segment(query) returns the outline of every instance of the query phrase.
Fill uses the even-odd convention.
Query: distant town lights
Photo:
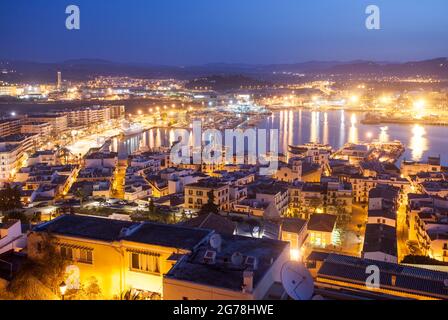
[[[350,97],[350,101],[353,103],[355,103],[359,101],[359,97],[357,95],[353,95]]]
[[[424,109],[426,105],[426,101],[422,99],[419,100],[415,102],[414,103],[414,108],[416,111],[420,111],[424,110]]]
[[[380,98],[381,103],[386,104],[390,103],[391,102],[391,98],[387,96],[384,96]]]

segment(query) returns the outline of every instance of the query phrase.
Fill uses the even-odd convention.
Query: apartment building
[[[352,186],[348,183],[340,182],[336,179],[327,178],[322,183],[294,183],[289,186],[289,210],[305,219],[309,219],[311,214],[315,212],[337,214],[341,216],[346,215],[350,215],[352,212]]]
[[[208,202],[209,196],[208,197],[209,192],[213,192],[214,198],[214,204],[218,206],[220,210],[227,211],[230,209],[230,188],[229,184],[220,182],[219,180],[212,178],[204,179],[192,184],[188,184],[184,186],[185,203],[184,207],[188,209],[199,210],[204,205]]]
[[[35,121],[33,122],[25,122],[21,127],[21,133],[26,134],[38,134],[42,137],[49,137],[53,131],[54,130],[52,124],[47,122],[39,122]]]
[[[400,171],[401,169],[401,175],[406,178],[417,174],[423,172],[440,172],[442,168],[440,156],[438,157],[428,157],[427,161],[408,161],[406,160],[401,163]]]
[[[10,118],[8,119],[0,119],[0,138],[3,137],[11,135],[18,134],[22,131],[21,130],[22,119]]]
[[[410,232],[410,238],[417,241],[422,254],[443,262],[448,262],[448,210],[441,211],[440,209],[436,210],[432,210],[424,209],[416,214],[413,218],[414,218]]]
[[[37,145],[38,141],[38,135],[29,134],[29,135],[16,134],[0,138],[0,187],[3,187],[6,183],[11,182],[12,179],[25,162],[28,156],[27,154],[33,147]]]
[[[213,248],[207,243],[203,243],[191,254],[186,255],[179,260],[163,279],[163,298],[170,300],[263,300],[281,299],[286,295],[281,283],[280,275],[282,266],[289,260],[290,252],[289,243],[276,240],[251,238],[232,235],[222,235],[219,248]]]
[[[119,119],[123,117],[125,112],[124,110],[124,106],[92,106],[88,107],[84,107],[75,109],[61,111],[56,114],[67,117],[67,121],[68,127],[78,127],[87,126],[98,123],[103,123],[109,121],[113,119]]]
[[[203,242],[207,242],[212,231],[201,229],[186,228],[174,225],[167,225],[152,223],[135,223],[126,221],[86,216],[70,215],[64,215],[35,227],[28,236],[28,255],[30,259],[41,259],[45,257],[45,253],[42,249],[45,245],[45,233],[50,232],[55,239],[53,243],[59,253],[71,263],[67,270],[71,273],[66,281],[68,287],[75,289],[81,283],[88,283],[92,277],[97,280],[104,298],[109,299],[118,298],[126,291],[132,289],[134,293],[140,294],[142,298],[151,298],[163,296],[163,275],[167,273],[179,259],[183,255],[190,253]]]
[[[51,124],[53,131],[53,133],[57,134],[66,131],[68,128],[68,122],[67,115],[57,114],[30,114],[32,115],[28,115],[26,121],[29,122],[34,123],[36,122],[47,123]]]
[[[402,178],[394,176],[388,175],[383,175],[375,177],[366,177],[359,175],[351,175],[346,179],[351,183],[353,191],[353,201],[357,203],[368,203],[369,199],[369,194],[370,190],[374,188],[379,184],[389,185],[398,188],[404,192],[410,191],[411,185],[409,180]]]

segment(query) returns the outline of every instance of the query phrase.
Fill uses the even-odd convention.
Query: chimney
[[[253,289],[253,271],[244,271],[243,274],[243,292],[246,293],[252,293]]]

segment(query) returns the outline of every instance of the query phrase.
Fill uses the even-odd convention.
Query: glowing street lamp
[[[142,115],[142,110],[138,110],[138,114],[141,115]]]
[[[67,286],[65,282],[63,281],[62,281],[59,286],[60,291],[62,299],[63,301],[64,299],[67,288]]]

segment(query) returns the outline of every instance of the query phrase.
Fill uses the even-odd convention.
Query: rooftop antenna
[[[314,291],[314,282],[312,277],[310,273],[306,267],[301,263],[294,261],[287,261],[282,267],[281,274],[281,278],[282,284],[284,288],[290,297],[295,300],[309,300],[312,298]]]
[[[220,251],[221,246],[222,242],[222,239],[220,235],[216,233],[210,237],[210,246],[215,249],[215,250]]]

